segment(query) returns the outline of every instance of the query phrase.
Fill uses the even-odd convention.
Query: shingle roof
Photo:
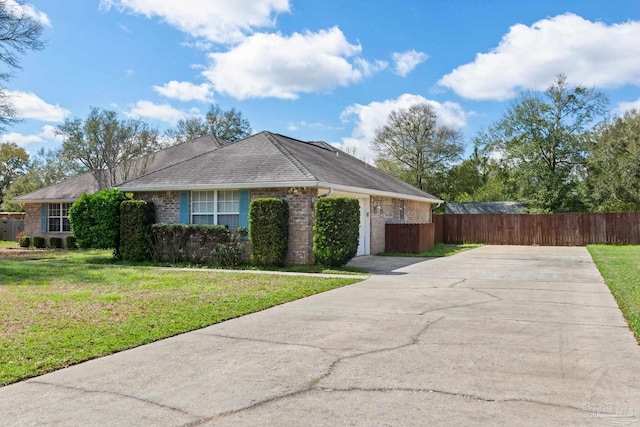
[[[387,174],[368,164],[323,142],[304,142],[281,135],[262,131],[245,139],[190,159],[150,173],[122,184],[120,187],[125,191],[135,191],[202,188],[226,185],[238,185],[258,187],[271,184],[294,185],[330,185],[361,189],[366,193],[381,192],[407,196],[439,202],[437,198]]]
[[[446,204],[445,214],[494,214],[498,213],[505,214],[513,214],[526,213],[527,211],[526,204],[521,202],[450,202]]]
[[[132,169],[136,172],[132,175],[137,176],[142,173],[147,173],[161,169],[173,164],[178,163],[210,151],[215,150],[227,144],[224,140],[211,136],[205,136],[160,150],[138,161]],[[90,173],[84,173],[61,182],[13,199],[12,201],[18,203],[48,201],[74,201],[83,193],[93,193],[99,191],[99,186],[94,176]]]

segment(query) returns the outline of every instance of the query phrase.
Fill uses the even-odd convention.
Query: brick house
[[[123,192],[134,193],[137,198],[152,201],[156,208],[156,221],[164,223],[197,223],[247,227],[250,200],[265,197],[275,197],[287,200],[290,210],[288,263],[313,263],[313,204],[319,197],[350,196],[359,199],[361,212],[359,256],[384,252],[386,223],[431,223],[431,205],[442,201],[404,182],[392,177],[324,142],[305,142],[269,132],[262,132],[231,144],[205,137],[159,151],[140,176],[123,182],[119,187]],[[94,192],[97,188],[84,188],[78,193],[80,185],[68,182],[81,179],[78,177],[15,199],[24,205],[26,213],[26,234],[47,236],[69,234],[66,214],[69,204],[84,191]]]

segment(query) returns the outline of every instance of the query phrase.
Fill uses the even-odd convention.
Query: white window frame
[[[239,190],[233,189],[227,189],[223,190],[213,190],[191,191],[190,198],[190,223],[195,224],[194,218],[200,216],[213,216],[213,225],[219,225],[219,216],[228,215],[236,215],[239,221],[240,211],[239,213],[240,194]],[[202,202],[196,202],[194,197],[196,193],[213,193],[213,212],[195,212],[194,205]],[[219,211],[219,206],[218,206],[220,194],[227,192],[236,192],[236,198],[231,201],[236,203],[239,208],[235,211],[229,212],[223,211]],[[239,226],[237,225],[230,227],[232,230]],[[210,202],[208,198],[205,203]],[[221,201],[221,203],[225,203],[227,201]]]
[[[68,217],[69,210],[72,204],[70,203],[59,202],[61,203],[48,203],[47,208],[47,232],[62,233],[71,232],[71,228]],[[51,219],[58,220],[59,230],[51,230]],[[59,215],[51,215],[52,209],[58,209]],[[69,230],[65,230],[65,219],[67,220],[66,223],[69,224],[68,229]],[[64,215],[65,209],[66,204],[66,215]]]

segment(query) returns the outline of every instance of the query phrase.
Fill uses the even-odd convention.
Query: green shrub
[[[120,206],[120,254],[123,260],[138,262],[149,259],[149,233],[151,225],[155,222],[155,212],[153,204],[142,200],[124,200]]]
[[[254,263],[261,265],[271,265],[280,266],[285,264],[288,247],[289,221],[289,212],[288,203],[284,200],[272,198],[264,198],[251,201],[249,211],[249,238],[251,245],[251,258]]]
[[[51,248],[59,249],[62,248],[62,239],[58,237],[51,237],[49,240],[49,244]]]
[[[66,239],[66,248],[69,249],[77,249],[77,244],[75,236],[67,236]]]
[[[117,189],[111,189],[92,194],[82,194],[78,200],[71,205],[69,212],[69,218],[73,233],[77,240],[77,245],[81,248],[114,249],[114,255],[119,257],[120,222],[120,205],[125,196]]]
[[[358,199],[349,197],[333,197],[318,199],[315,204],[315,213],[313,247],[316,262],[333,267],[341,266],[345,264],[356,255],[359,243],[359,232],[360,212]]]
[[[26,235],[23,235],[19,237],[19,241],[18,242],[20,247],[21,247],[25,248],[30,246],[31,241],[31,237]]]
[[[33,241],[34,247],[39,248],[45,248],[46,246],[46,241],[44,237],[39,236],[35,236],[33,239]]]
[[[239,264],[246,249],[246,241],[244,240],[243,229],[239,228],[232,235],[226,226],[185,224],[153,224],[150,229],[149,248],[151,259],[155,261],[174,263],[185,262],[218,266],[233,266]]]

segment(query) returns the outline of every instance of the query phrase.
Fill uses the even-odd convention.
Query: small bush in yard
[[[46,246],[46,241],[44,237],[36,236],[33,239],[33,241],[34,247],[39,248],[45,248]]]
[[[19,246],[25,248],[29,247],[31,242],[31,237],[26,235],[21,235],[18,239]]]
[[[66,248],[69,249],[77,249],[77,245],[75,236],[67,236],[66,239]]]
[[[280,266],[285,264],[288,249],[289,219],[289,210],[288,203],[284,200],[272,198],[255,199],[251,202],[249,212],[249,238],[251,245],[251,258],[254,263],[261,265],[271,265]]]
[[[51,248],[58,249],[62,248],[62,239],[57,237],[51,237],[49,241],[49,244]]]
[[[124,200],[120,206],[120,254],[123,260],[137,262],[143,261],[150,258],[148,241],[151,226],[155,221],[155,212],[153,204],[142,200]]]
[[[315,204],[315,212],[313,246],[314,255],[318,263],[334,267],[341,266],[345,264],[356,255],[359,243],[360,210],[358,199],[349,197],[333,197],[318,199]]]

